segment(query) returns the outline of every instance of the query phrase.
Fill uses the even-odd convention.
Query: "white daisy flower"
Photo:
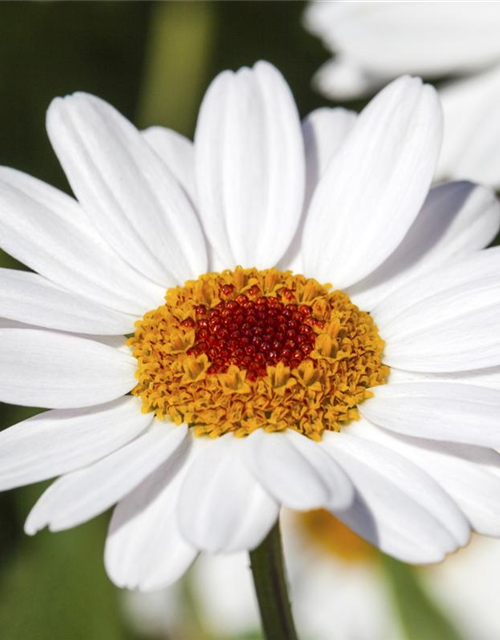
[[[301,514],[287,513],[283,523],[284,541],[290,578],[290,590],[297,627],[304,635],[319,640],[400,640],[404,636],[386,578],[381,569],[381,556],[374,547],[360,538],[329,513],[322,509]]]
[[[200,551],[231,552],[257,548],[276,521],[281,506],[301,511],[324,507],[387,553],[411,563],[435,562],[468,541],[471,529],[500,536],[500,428],[500,343],[498,339],[500,249],[483,250],[499,229],[499,206],[490,190],[465,182],[430,188],[441,142],[441,113],[435,90],[417,79],[401,78],[382,91],[357,118],[340,110],[315,112],[301,125],[287,84],[271,65],[259,62],[254,68],[222,73],[211,85],[202,104],[194,145],[172,132],[155,127],[141,134],[107,103],[85,93],[54,100],[48,112],[48,133],[78,201],[11,168],[0,170],[0,241],[2,248],[37,272],[0,271],[0,315],[20,325],[0,329],[0,401],[52,409],[0,433],[0,486],[3,490],[61,475],[42,496],[28,517],[25,530],[31,535],[47,525],[53,532],[78,525],[116,504],[106,544],[105,563],[110,576],[119,586],[151,590],[170,584],[184,573]]]
[[[500,119],[497,114],[500,97],[500,41],[497,35],[500,28],[500,4],[496,2],[339,2],[332,0],[327,2],[312,2],[305,13],[305,25],[314,34],[321,38],[326,47],[336,53],[335,58],[324,64],[313,79],[317,89],[328,97],[343,100],[370,94],[401,74],[410,73],[430,78],[453,77],[439,91],[445,117],[445,135],[437,176],[471,179],[500,188]]]

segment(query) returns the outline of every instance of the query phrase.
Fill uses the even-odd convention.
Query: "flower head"
[[[500,259],[497,249],[482,250],[498,231],[500,215],[494,193],[466,182],[430,188],[440,146],[441,114],[435,91],[417,79],[401,78],[381,92],[357,118],[341,110],[319,110],[300,123],[287,83],[270,64],[258,63],[254,68],[222,73],[211,85],[202,104],[194,145],[168,130],[156,128],[140,133],[108,104],[84,93],[53,101],[48,113],[48,132],[77,200],[17,171],[0,169],[0,245],[38,273],[1,270],[0,314],[7,320],[0,332],[0,400],[51,409],[0,434],[0,487],[5,489],[59,475],[27,517],[28,534],[47,526],[54,531],[77,525],[116,504],[104,554],[107,570],[117,585],[148,590],[167,585],[181,576],[200,551],[225,552],[256,548],[270,530],[282,505],[300,511],[323,507],[386,552],[412,563],[434,562],[468,541],[471,529],[499,536],[500,484],[496,413],[500,404],[500,347],[496,334],[500,290],[495,276]]]

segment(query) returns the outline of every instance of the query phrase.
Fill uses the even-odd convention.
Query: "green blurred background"
[[[44,126],[45,111],[53,97],[79,90],[94,93],[109,101],[141,128],[158,123],[192,136],[200,100],[211,79],[222,69],[251,65],[258,59],[268,59],[281,70],[290,84],[302,116],[327,102],[309,88],[313,72],[329,57],[319,41],[305,32],[300,22],[305,3],[297,1],[142,2],[13,2],[0,2],[0,164],[17,168],[68,191],[68,186],[48,142]],[[57,534],[41,533],[32,539],[23,534],[23,521],[44,487],[40,485],[0,494],[0,640],[89,640],[140,639],[140,635],[128,625],[119,593],[105,576],[102,557],[108,514],[74,530]],[[426,640],[458,638],[455,632],[422,592],[414,574],[402,564],[387,560],[384,564],[407,637]],[[4,428],[32,415],[34,411],[0,404],[0,428]],[[188,612],[191,639],[208,638],[199,627],[194,611]],[[11,258],[0,253],[0,266],[18,266]]]

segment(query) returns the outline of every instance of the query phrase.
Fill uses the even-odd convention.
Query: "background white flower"
[[[500,29],[500,4],[495,2],[341,2],[331,0],[327,2],[312,2],[305,13],[305,26],[322,39],[326,47],[337,55],[319,70],[314,79],[317,88],[332,99],[343,100],[369,95],[399,75],[409,73],[423,76],[430,79],[449,78],[439,89],[445,116],[445,133],[438,173],[441,177],[467,178],[500,188],[500,121],[498,106],[500,99],[500,42],[497,36]]]

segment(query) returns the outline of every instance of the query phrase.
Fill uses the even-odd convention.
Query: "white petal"
[[[278,517],[278,506],[246,469],[241,462],[239,451],[247,443],[229,434],[214,440],[204,439],[202,450],[189,469],[180,494],[178,511],[181,531],[184,537],[198,549],[213,552],[223,551],[230,552],[255,548],[265,537]]]
[[[247,438],[244,461],[258,480],[275,499],[285,506],[300,511],[323,507],[328,508],[345,508],[352,502],[354,495],[352,484],[347,476],[323,449],[322,445],[292,430],[276,433],[267,433],[260,429]]]
[[[411,382],[441,382],[462,383],[468,385],[475,385],[488,388],[500,390],[500,366],[495,367],[462,372],[436,373],[410,372],[398,369],[391,369],[390,378],[390,382],[395,384]]]
[[[283,270],[290,270],[296,273],[304,272],[302,261],[302,235],[309,205],[319,180],[333,156],[338,150],[352,128],[356,120],[357,114],[353,111],[341,108],[325,108],[317,109],[309,114],[302,122],[302,129],[306,161],[306,184],[303,211],[299,226],[287,251],[280,261],[278,267]]]
[[[186,436],[187,427],[160,424],[134,441],[88,467],[63,476],[54,482],[42,495],[28,516],[25,527],[26,533],[32,535],[46,526],[52,531],[68,529],[89,520],[115,504],[134,489],[161,465],[173,456]]]
[[[325,435],[324,442],[329,452],[352,478],[357,490],[357,496],[352,507],[344,511],[336,511],[335,515],[359,535],[373,543],[383,551],[403,561],[418,564],[440,561],[448,553],[465,544],[470,534],[467,522],[453,501],[430,477],[412,463],[381,445],[341,433]]]
[[[397,80],[380,92],[360,114],[345,143],[331,161],[317,188],[304,229],[303,252],[306,273],[324,282],[333,282],[335,287],[344,288],[364,278],[382,263],[400,243],[415,219],[426,197],[434,172],[441,142],[441,111],[435,90],[417,79],[404,77]]]
[[[111,309],[55,286],[39,275],[11,269],[0,269],[0,314],[5,317],[28,324],[69,332],[108,335],[126,334],[134,332],[134,323],[138,318]]]
[[[313,85],[314,89],[326,96],[338,100],[350,100],[373,93],[391,80],[392,76],[373,70],[367,70],[347,56],[340,54],[322,65],[313,77]]]
[[[441,266],[433,270],[432,273],[424,274],[417,278],[408,285],[399,287],[397,291],[380,303],[373,311],[378,326],[387,334],[391,327],[399,322],[399,317],[406,313],[414,306],[418,307],[423,301],[437,296],[441,297],[454,288],[486,281],[500,269],[500,247],[494,247],[481,251],[477,251],[456,261]]]
[[[128,313],[143,315],[146,310],[157,307],[162,301],[165,290],[138,274],[114,253],[95,230],[82,209],[74,199],[46,184],[18,171],[2,167],[0,171],[0,246],[9,254],[61,287],[91,299],[100,304]]]
[[[199,606],[205,629],[210,633],[212,638],[248,638],[251,631],[258,629],[260,624],[258,609],[249,561],[248,554],[244,552],[237,553],[213,555],[203,553],[198,559],[191,573],[193,594]]]
[[[29,329],[0,329],[0,401],[18,405],[52,408],[75,408],[96,405],[112,400],[127,393],[136,385],[135,374],[137,363],[134,358],[118,350],[98,342],[70,335]]]
[[[190,197],[192,202],[195,202],[194,155],[194,145],[189,139],[174,131],[164,127],[154,126],[143,131],[142,134],[151,147],[155,150]]]
[[[125,397],[104,405],[78,410],[56,410],[45,412],[6,429],[0,433],[0,491],[44,480],[82,467],[111,453],[139,435],[152,422],[152,416],[141,412],[141,400],[134,397]]]
[[[500,282],[495,269],[500,262],[500,249],[494,248],[476,254],[449,267],[434,270],[431,274],[417,279],[387,298],[373,313],[381,334],[385,341],[384,360],[389,366],[409,370],[428,372],[442,372],[463,371],[491,367],[500,364],[500,343],[497,330],[500,317]]]
[[[126,624],[127,628],[140,637],[152,637],[161,638],[167,636],[173,629],[182,628],[184,621],[184,594],[177,584],[154,592],[124,591],[119,593],[121,611]]]
[[[155,472],[117,505],[111,519],[105,552],[105,564],[108,575],[120,587],[145,591],[160,589],[171,584],[181,577],[195,559],[198,552],[184,540],[179,531],[176,514],[180,487],[185,474],[186,460],[179,460],[174,466],[168,462]]]
[[[445,134],[439,169],[440,175],[450,177],[467,178],[494,186],[498,189],[500,185],[500,155],[499,146],[496,142],[500,135],[500,125],[496,106],[500,98],[500,67],[497,63],[492,70],[474,77],[451,83],[442,88],[440,93],[445,119]]]
[[[330,161],[353,128],[357,118],[356,112],[341,108],[328,108],[324,107],[311,112],[302,122],[306,159],[306,204],[308,204],[321,177],[327,169]]]
[[[209,88],[202,104],[195,137],[197,194],[200,212],[207,235],[216,251],[229,267],[237,263],[244,266],[271,267],[283,256],[296,231],[302,210],[305,178],[303,140],[297,110],[288,86],[279,72],[267,63],[259,62],[253,69],[243,68],[235,74],[227,71],[219,75]]]
[[[374,426],[365,421],[356,424],[350,433],[358,433],[364,438],[378,442],[406,457],[424,470],[445,489],[466,516],[474,529],[482,534],[500,536],[500,478],[478,464],[485,455],[487,459],[495,456],[500,466],[500,454],[495,452],[465,445],[399,436]]]
[[[494,193],[488,189],[468,182],[454,182],[435,187],[430,192],[417,218],[401,243],[382,265],[367,277],[347,291],[354,303],[364,309],[370,309],[402,285],[406,286],[411,279],[431,271],[447,261],[467,255],[485,247],[493,240],[500,228],[500,205]]]
[[[498,59],[500,52],[500,45],[496,35],[500,26],[500,11],[497,3],[481,3],[479,11],[476,2],[446,2],[424,3],[408,2],[392,3],[370,2],[317,2],[312,4],[306,16],[306,24],[310,30],[322,37],[326,45],[347,57],[367,70],[395,76],[405,73],[436,76],[475,69]]]
[[[47,125],[49,136],[74,192],[90,218],[110,245],[133,266],[156,282],[165,286],[183,282],[206,271],[206,251],[202,231],[187,196],[167,167],[131,123],[104,101],[88,94],[78,93],[63,99],[55,99],[48,110]]]
[[[367,400],[359,406],[360,413],[370,421],[385,428],[405,435],[446,441],[467,443],[487,447],[500,447],[500,390],[442,382],[415,382],[413,383],[390,384],[373,388],[374,397]]]
[[[297,273],[303,273],[302,254],[302,238],[304,225],[307,217],[307,211],[318,182],[326,169],[331,159],[338,150],[352,128],[358,115],[354,112],[341,108],[320,108],[310,113],[302,122],[302,129],[304,140],[306,159],[306,189],[303,212],[298,229],[286,253],[280,261],[278,267],[283,270],[291,270]]]

